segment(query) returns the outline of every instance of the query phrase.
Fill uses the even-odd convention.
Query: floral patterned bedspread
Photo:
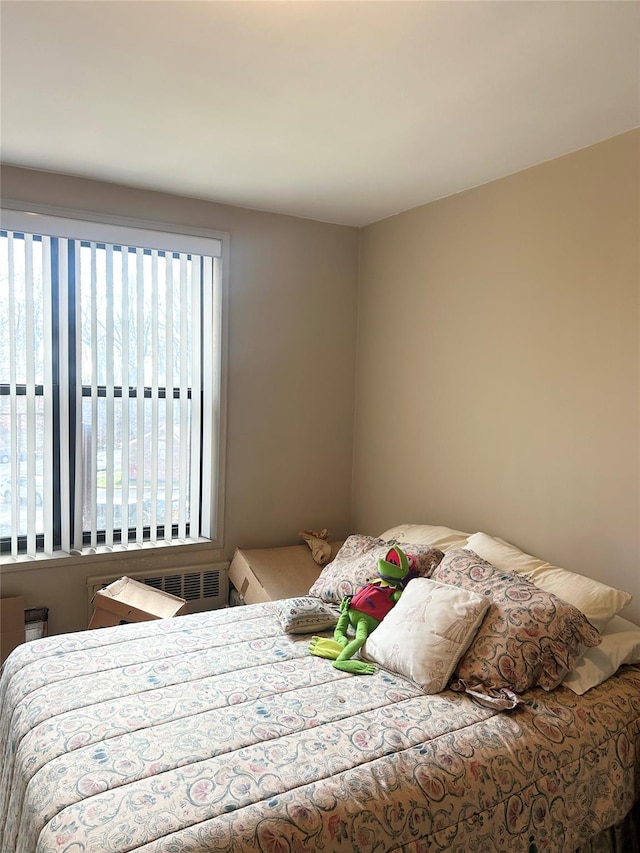
[[[308,637],[284,635],[269,603],[50,638],[23,645],[9,657],[2,674],[0,849],[3,853],[203,853],[209,851],[288,853],[396,851],[573,851],[595,833],[622,819],[640,792],[640,668],[630,667],[581,698],[562,687],[548,695],[538,688],[524,694],[525,703],[512,712],[498,712],[474,704],[467,696],[447,691],[430,697],[402,678],[381,669],[371,676],[352,676],[307,653]]]

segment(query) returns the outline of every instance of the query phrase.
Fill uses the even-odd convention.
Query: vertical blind
[[[4,229],[7,220],[24,214],[4,214],[0,242],[0,295],[7,320],[0,332],[0,453],[6,444],[8,461],[1,465],[0,539],[5,553],[34,555],[58,550],[71,553],[103,546],[109,548],[174,539],[215,538],[216,483],[220,404],[222,301],[222,243],[219,239],[180,235],[51,217],[28,217],[37,230]]]

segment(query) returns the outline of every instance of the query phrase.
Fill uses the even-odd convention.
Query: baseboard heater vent
[[[167,569],[154,572],[136,573],[127,573],[127,576],[152,587],[185,599],[187,603],[184,613],[193,613],[227,606],[228,590],[227,574],[229,562],[213,563],[209,568],[199,571]],[[87,578],[88,612],[89,619],[93,611],[93,598],[96,592],[118,579],[122,574]]]

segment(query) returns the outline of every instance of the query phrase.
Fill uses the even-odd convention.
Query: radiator
[[[228,606],[228,562],[218,562],[203,570],[186,570],[166,569],[153,572],[137,573],[127,573],[127,576],[152,587],[183,598],[187,603],[183,613],[193,613]],[[121,575],[87,577],[88,615],[89,620],[93,612],[93,598],[96,592],[123,576]]]

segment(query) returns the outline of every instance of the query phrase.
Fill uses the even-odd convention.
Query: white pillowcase
[[[464,547],[472,551],[499,569],[515,572],[529,577],[532,572],[542,568],[553,567],[547,562],[525,553],[515,546],[499,538],[490,536],[482,532],[478,532],[468,537]]]
[[[599,646],[588,650],[577,663],[574,668],[563,680],[563,685],[580,695],[600,684],[615,673],[622,664],[640,663],[640,627],[616,615],[602,633],[602,641]]]
[[[552,565],[522,551],[504,540],[494,538],[482,532],[478,532],[469,537],[464,547],[472,551],[501,570],[513,572],[523,575],[539,588],[551,593],[571,604],[583,613],[593,626],[602,631],[612,618],[631,602],[632,596],[627,592],[616,589],[594,580]]]
[[[389,529],[380,535],[380,539],[389,540],[394,539],[400,543],[404,542],[418,544],[427,544],[445,551],[455,548],[464,548],[470,534],[443,526],[411,524],[403,524]]]
[[[424,578],[418,578],[409,582],[399,601],[368,638],[362,652],[362,656],[410,679],[429,694],[440,692],[446,687],[460,659],[471,643],[490,604],[489,599],[477,593]]]

